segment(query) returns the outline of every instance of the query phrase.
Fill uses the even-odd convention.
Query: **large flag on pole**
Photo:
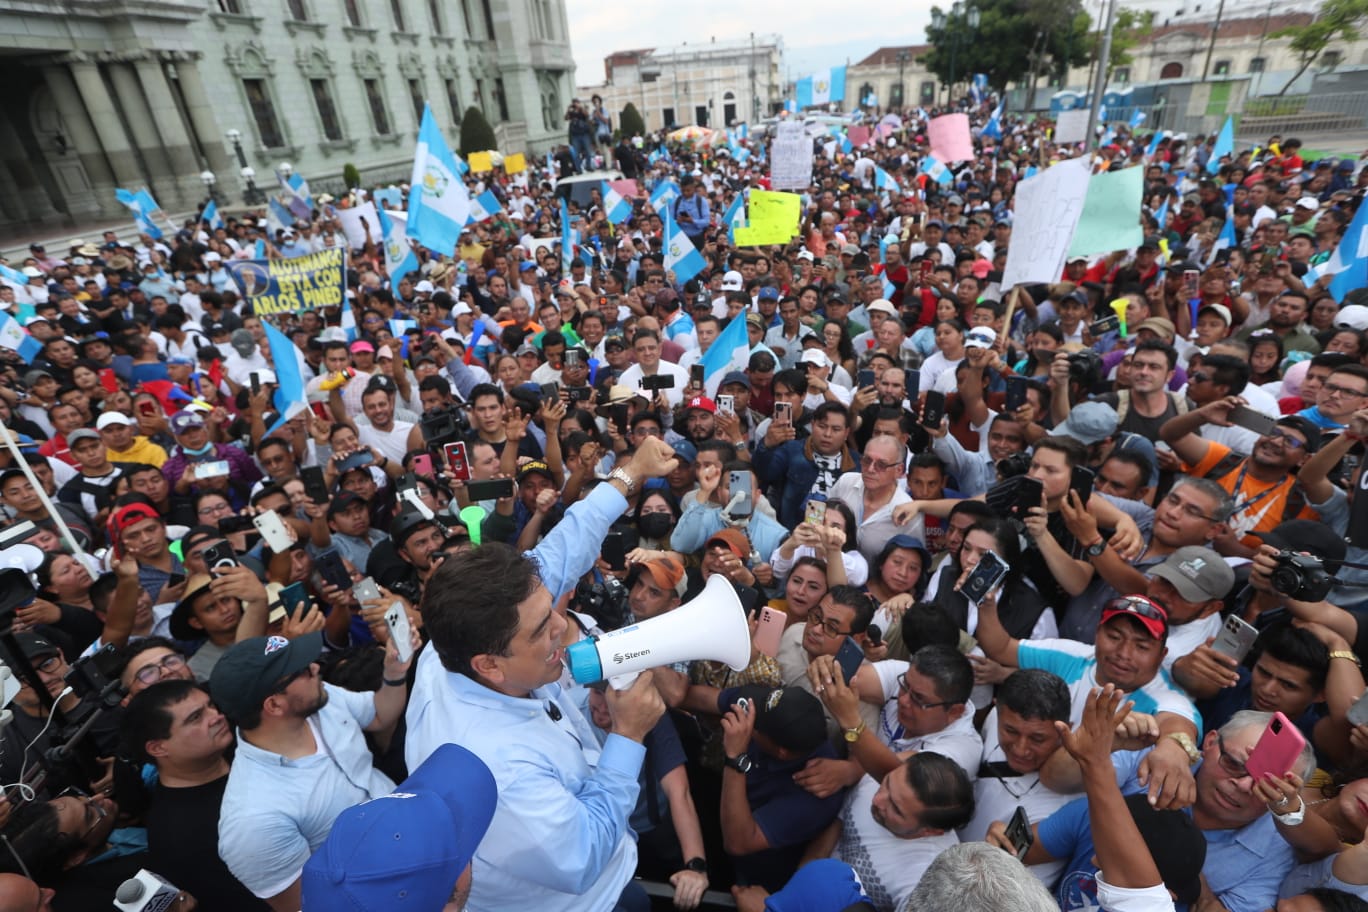
[[[675,223],[672,213],[668,207],[663,211],[664,227],[664,256],[663,265],[666,270],[673,270],[676,283],[682,285],[706,268],[706,262],[688,236]]]
[[[704,369],[705,388],[710,396],[714,395],[722,378],[730,370],[744,370],[748,367],[750,354],[750,344],[744,315],[737,315],[726,326],[699,360]]]
[[[216,200],[210,200],[202,212],[201,217],[201,221],[208,224],[211,230],[224,227],[224,220],[218,212]]]
[[[1216,174],[1220,168],[1220,159],[1224,156],[1233,156],[1234,148],[1233,119],[1228,116],[1217,137],[1216,141],[1206,165],[1207,173]]]
[[[614,188],[611,182],[604,180],[601,184],[601,194],[605,215],[609,222],[616,225],[625,221],[632,216],[632,203]]]
[[[155,239],[162,239],[163,231],[155,224],[154,217],[163,215],[159,206],[145,187],[136,193],[116,187],[116,199],[132,212],[140,233],[145,233]]]
[[[290,212],[303,221],[309,221],[312,217],[314,204],[307,181],[299,174],[293,173],[287,178],[277,171],[277,177],[286,199],[286,205]]]
[[[406,215],[398,212],[391,213],[382,208],[377,207],[379,225],[383,236],[383,246],[386,271],[392,287],[396,286],[401,277],[419,268],[419,261],[406,235]]]
[[[429,106],[425,104],[410,183],[407,234],[441,255],[451,255],[455,250],[461,233],[469,218],[471,205],[468,191],[460,175],[460,167],[438,126]]]
[[[842,66],[820,71],[797,81],[795,88],[797,108],[802,108],[842,101],[845,97],[846,67]]]
[[[565,197],[560,197],[559,202],[561,229],[561,259],[563,272],[568,275],[574,258],[574,235],[567,203]]]

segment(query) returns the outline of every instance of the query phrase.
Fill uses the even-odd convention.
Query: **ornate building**
[[[286,163],[318,189],[340,189],[344,164],[356,166],[366,181],[406,179],[425,99],[455,146],[462,112],[477,105],[494,127],[502,148],[539,152],[565,137],[563,114],[572,92],[573,69],[564,0],[11,0],[0,5],[0,132],[10,140],[0,146],[0,229],[17,230],[128,219],[114,197],[114,187],[148,187],[167,212],[189,211],[213,189],[228,203],[238,203],[250,186],[274,188],[276,170]]]

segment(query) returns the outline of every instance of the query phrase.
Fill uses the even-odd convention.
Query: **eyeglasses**
[[[311,677],[315,666],[311,663],[310,665],[281,679],[271,691],[271,695],[282,694],[296,681],[302,678]]]
[[[231,513],[232,509],[231,505],[227,503],[220,503],[212,505],[202,506],[197,509],[197,515],[211,515],[221,513]]]
[[[1279,440],[1283,445],[1293,449],[1302,449],[1307,446],[1306,442],[1280,429],[1275,429],[1265,436],[1269,439]]]
[[[1351,389],[1336,384],[1326,383],[1322,386],[1322,391],[1331,395],[1339,395],[1348,398],[1363,398],[1368,395],[1368,392]]]
[[[187,666],[184,657],[177,653],[170,653],[157,662],[144,666],[137,671],[134,676],[139,683],[146,685],[151,685],[160,681],[167,673],[177,671]]]
[[[33,668],[38,672],[46,674],[52,674],[56,673],[60,666],[62,661],[61,657],[57,655],[52,655],[40,662],[33,663]]]
[[[1200,509],[1196,505],[1184,502],[1176,493],[1170,493],[1165,497],[1163,502],[1169,506],[1179,508],[1189,517],[1193,519],[1199,519],[1212,522],[1216,521],[1213,517],[1206,514]]]
[[[906,672],[896,678],[900,696],[906,697],[915,706],[923,710],[953,706],[955,703],[951,701],[929,702],[923,700],[920,695],[912,691],[906,679]]]
[[[850,635],[852,631],[846,630],[841,630],[834,619],[827,619],[820,608],[812,608],[808,615],[808,623],[810,627],[814,623],[829,636],[836,637]]]
[[[1251,775],[1244,762],[1239,760],[1225,750],[1223,738],[1218,731],[1217,735],[1218,755],[1218,761],[1221,768],[1233,778],[1243,778]]]
[[[1189,383],[1203,383],[1212,379],[1211,375],[1201,372],[1196,372],[1189,375]]]
[[[860,464],[862,469],[870,469],[876,472],[882,472],[896,468],[898,464],[895,462],[887,462],[869,457],[862,457]]]

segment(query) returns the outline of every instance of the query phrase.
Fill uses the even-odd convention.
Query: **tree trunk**
[[[1319,50],[1315,55],[1305,60],[1296,73],[1285,84],[1275,97],[1283,97],[1288,90],[1315,61],[1320,55]]]

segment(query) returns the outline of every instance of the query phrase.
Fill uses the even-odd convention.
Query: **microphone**
[[[546,708],[546,712],[553,722],[560,722],[562,715],[558,707],[554,702],[549,702]]]
[[[115,908],[124,912],[173,912],[181,893],[179,889],[157,875],[145,869],[140,869],[134,877],[123,882],[116,891],[113,904]]]

